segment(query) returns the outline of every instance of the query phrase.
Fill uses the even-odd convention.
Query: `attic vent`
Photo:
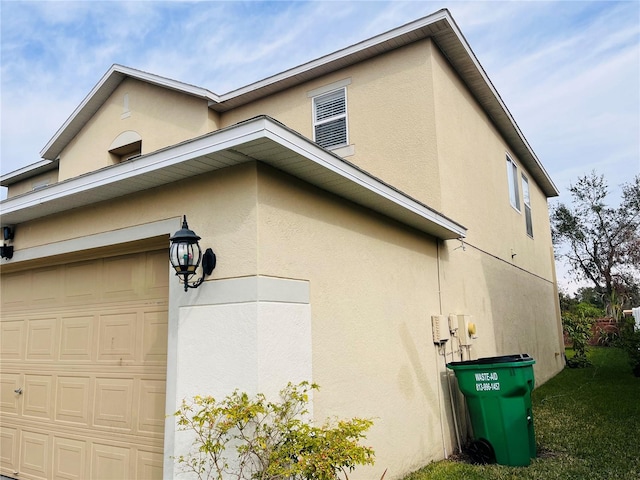
[[[313,98],[314,122],[314,141],[323,147],[328,148],[347,145],[347,124],[346,101],[346,89],[342,88]]]
[[[116,138],[111,144],[109,148],[109,152],[112,156],[115,163],[122,162],[141,155],[141,146],[142,140],[139,134],[134,131],[125,131],[118,135]]]

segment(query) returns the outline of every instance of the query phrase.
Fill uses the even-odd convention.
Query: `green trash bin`
[[[447,363],[447,367],[455,372],[459,387],[466,399],[474,435],[473,451],[480,457],[481,461],[490,462],[494,460],[499,464],[513,466],[526,466],[530,464],[530,459],[536,457],[536,448],[531,396],[534,387],[533,358],[526,354],[481,358],[477,360]]]

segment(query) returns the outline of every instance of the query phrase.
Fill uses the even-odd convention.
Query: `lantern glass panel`
[[[199,246],[197,243],[177,242],[171,245],[170,258],[172,265],[178,274],[183,274],[187,273],[194,274],[201,261],[201,251]]]

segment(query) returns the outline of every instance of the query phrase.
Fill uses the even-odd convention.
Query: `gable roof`
[[[447,9],[442,9],[435,13],[317,59],[219,96],[206,89],[120,65],[113,65],[71,115],[42,150],[41,155],[44,159],[54,160],[77,133],[125,78],[133,78],[207,100],[210,109],[223,112],[291,87],[422,39],[430,38],[435,42],[503,136],[511,148],[539,186],[548,197],[560,195],[558,190],[521,131]]]
[[[466,228],[455,221],[401,192],[266,115],[260,116],[140,157],[60,182],[44,189],[15,196],[0,202],[1,225],[13,225],[76,208],[90,205],[230,166],[256,161],[263,162],[320,188],[438,238],[449,239],[466,237]]]

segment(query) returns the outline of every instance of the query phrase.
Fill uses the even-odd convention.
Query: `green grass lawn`
[[[447,460],[433,463],[420,470],[409,475],[403,480],[520,479],[598,479],[635,480],[640,479],[640,379],[632,376],[625,352],[615,348],[592,348],[588,355],[594,366],[583,369],[566,369],[545,384],[535,390],[532,397],[538,456],[529,467],[508,467],[496,465],[472,465],[459,461]]]

